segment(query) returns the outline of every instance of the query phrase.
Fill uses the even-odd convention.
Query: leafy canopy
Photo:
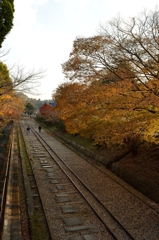
[[[73,134],[79,134],[93,139],[96,144],[120,144],[135,136],[139,136],[144,141],[155,141],[154,133],[157,129],[158,123],[155,119],[159,112],[159,102],[158,100],[159,94],[159,33],[158,29],[159,23],[159,12],[156,8],[154,11],[144,12],[140,15],[127,21],[125,21],[119,17],[110,22],[105,26],[101,26],[97,36],[86,38],[76,38],[73,44],[73,48],[67,61],[61,65],[66,78],[72,82],[61,85],[53,96],[57,104],[57,110],[60,118],[66,126],[66,130]]]
[[[13,26],[14,10],[14,1],[12,0],[1,0],[0,3],[0,48],[7,34],[9,33]]]

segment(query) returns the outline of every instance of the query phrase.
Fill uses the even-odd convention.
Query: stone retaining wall
[[[84,147],[66,138],[65,138],[56,132],[54,131],[52,132],[66,143],[74,148],[80,153],[85,156],[89,158],[92,158],[106,165],[107,164],[110,162],[108,161],[103,157],[96,154],[92,151],[88,149],[87,149]]]
[[[147,179],[147,178],[143,176],[138,174],[130,169],[126,169],[118,163],[114,163],[112,167],[112,172],[113,172],[118,176],[120,177],[136,189],[145,195],[149,198],[158,203],[159,203],[159,185],[155,182],[150,179]]]

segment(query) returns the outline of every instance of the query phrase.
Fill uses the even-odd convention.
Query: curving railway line
[[[139,197],[140,194],[127,185],[121,184],[121,180],[116,177],[110,177],[109,171],[104,168],[101,170],[80,157],[65,146],[50,134],[42,129],[40,133],[38,131],[38,126],[33,120],[22,120],[20,125],[27,151],[30,166],[33,174],[26,173],[24,161],[22,164],[23,174],[25,175],[24,182],[27,181],[29,174],[31,178],[28,183],[25,183],[26,187],[30,218],[37,207],[35,199],[39,198],[43,214],[43,220],[46,225],[46,237],[43,239],[72,240],[110,240],[114,239],[121,240],[133,239],[140,240],[155,240],[159,239],[159,224],[158,205],[154,203],[145,197]],[[31,131],[25,131],[29,125]],[[31,188],[27,189],[29,184]]]

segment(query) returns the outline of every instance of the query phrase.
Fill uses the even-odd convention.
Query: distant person
[[[39,126],[38,128],[39,130],[39,134],[41,131],[41,126]]]
[[[30,133],[31,128],[28,126],[27,128],[27,132]]]

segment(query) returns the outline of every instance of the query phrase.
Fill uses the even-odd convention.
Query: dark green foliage
[[[33,104],[30,102],[28,102],[25,106],[25,114],[26,112],[29,116],[30,115],[34,112],[35,108]]]
[[[14,10],[14,0],[0,0],[0,48],[5,38],[5,36],[9,33],[13,26]]]

